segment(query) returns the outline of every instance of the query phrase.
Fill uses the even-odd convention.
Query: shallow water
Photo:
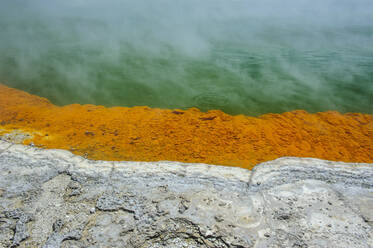
[[[272,0],[258,1],[183,1],[179,0],[139,1],[81,1],[75,0],[68,3],[53,3],[46,1],[5,0],[0,12],[0,82],[48,98],[55,104],[86,103],[114,106],[131,106],[144,105],[163,108],[183,108],[196,107],[203,110],[220,109],[228,113],[256,115],[271,112],[277,113],[297,109],[304,109],[311,112],[333,110],[344,112],[356,112],[373,113],[373,9],[373,3],[367,0],[345,1],[304,1],[286,0],[281,2]]]

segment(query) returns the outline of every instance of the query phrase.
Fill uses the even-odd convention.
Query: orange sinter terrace
[[[0,135],[17,131],[28,134],[29,138],[22,142],[27,145],[33,143],[36,147],[65,149],[90,159],[99,160],[156,161],[163,160],[237,166],[250,169],[258,163],[285,156],[308,157],[347,162],[373,162],[373,115],[357,113],[342,114],[332,111],[311,114],[301,110],[277,114],[266,114],[259,117],[251,117],[242,115],[232,116],[217,110],[202,112],[195,108],[184,110],[174,110],[143,107],[113,107],[109,108],[101,106],[72,104],[67,106],[55,106],[46,99],[17,90],[0,84]]]

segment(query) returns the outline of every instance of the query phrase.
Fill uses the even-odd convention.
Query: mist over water
[[[219,109],[231,114],[242,114],[257,115],[270,112],[278,113],[298,109],[305,109],[311,112],[333,110],[344,112],[356,112],[373,113],[373,0],[283,0],[263,0],[259,1],[243,0],[108,0],[104,1],[92,0],[49,1],[37,0],[3,0],[0,9],[0,82],[47,98],[57,105],[76,103],[112,106],[133,106],[144,105],[163,108],[183,108],[196,107],[202,110]]]

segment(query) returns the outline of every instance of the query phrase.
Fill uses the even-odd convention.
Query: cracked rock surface
[[[334,162],[305,158],[283,158],[261,164],[250,171],[240,168],[170,162],[120,162],[90,161],[61,150],[44,150],[0,141],[0,247],[142,247],[146,248],[167,247],[329,247],[373,247],[373,165]]]

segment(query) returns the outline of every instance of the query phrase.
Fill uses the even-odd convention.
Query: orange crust
[[[166,160],[188,162],[195,162],[251,168],[258,163],[284,156],[311,157],[337,161],[354,162],[373,162],[373,115],[354,113],[343,114],[331,111],[313,114],[300,110],[278,114],[266,114],[259,117],[250,117],[242,115],[232,116],[217,110],[202,112],[194,108],[187,110],[173,110],[144,107],[116,107],[108,108],[101,106],[73,104],[61,107],[53,105],[46,99],[4,86],[0,84],[0,131],[7,132],[17,129],[32,135],[32,139],[24,141],[25,145],[32,142],[38,147],[65,149],[77,154],[96,160],[113,160],[150,161]]]

